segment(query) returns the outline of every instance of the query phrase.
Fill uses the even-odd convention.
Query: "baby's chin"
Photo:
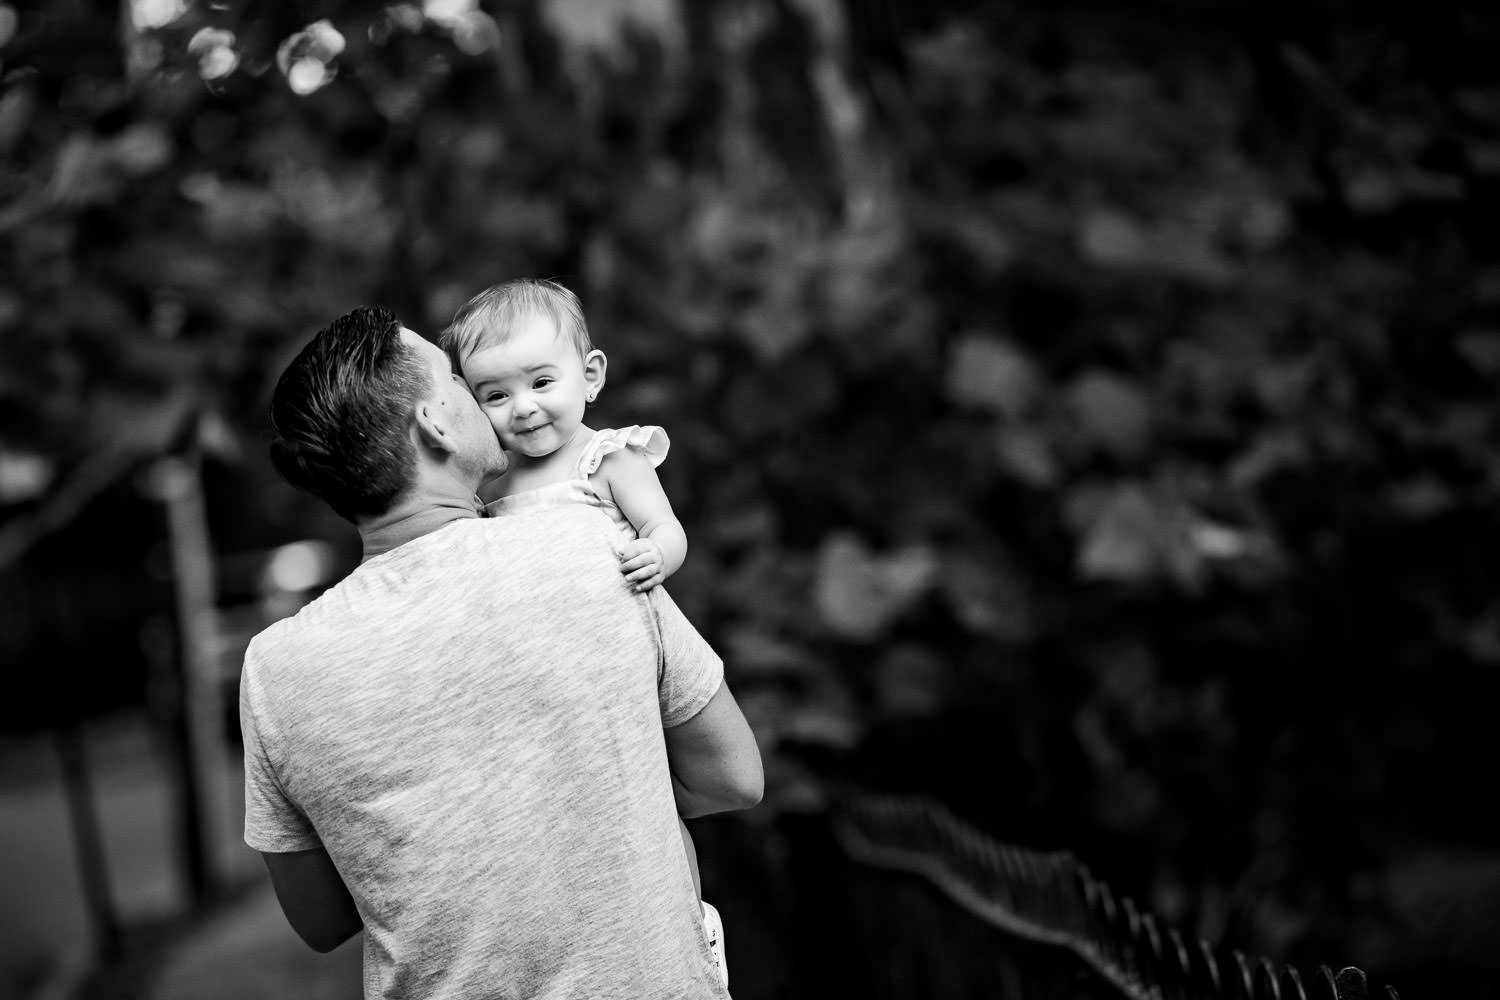
[[[543,457],[551,451],[513,443],[504,445],[503,449],[509,462],[513,464],[517,458],[526,458],[531,459]]]

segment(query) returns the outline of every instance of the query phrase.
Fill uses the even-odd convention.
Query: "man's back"
[[[662,727],[690,719],[715,694],[722,676],[719,661],[658,590],[648,599],[631,594],[618,569],[608,520],[595,509],[577,506],[515,518],[459,521],[371,560],[301,613],[258,636],[247,654],[240,703],[246,741],[247,843],[266,853],[326,848],[360,908],[366,929],[366,996],[416,997],[720,996],[677,828]]]

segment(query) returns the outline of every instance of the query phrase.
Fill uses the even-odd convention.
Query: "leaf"
[[[992,334],[975,332],[960,337],[951,348],[945,385],[949,399],[959,405],[1000,414],[1012,419],[1019,418],[1034,407],[1043,390],[1043,379],[1036,366],[1022,349],[1006,338]]]
[[[1035,427],[1002,425],[996,428],[993,440],[994,452],[1001,467],[1016,479],[1030,486],[1041,488],[1054,486],[1058,480],[1059,470],[1048,437]]]
[[[273,174],[272,189],[284,207],[287,217],[306,228],[322,242],[371,255],[381,254],[394,238],[399,223],[382,187],[384,177],[369,167],[358,167],[340,175],[309,166],[304,169],[284,169]],[[524,225],[527,235],[535,235],[528,223],[538,222],[543,203],[523,206],[513,202],[505,206],[528,212],[525,222],[506,220],[513,225]],[[491,205],[485,217],[492,218],[503,206]]]
[[[1178,503],[1158,499],[1139,483],[1129,482],[1087,493],[1072,513],[1080,531],[1076,563],[1080,575],[1085,578],[1140,583],[1165,578],[1193,590],[1205,580],[1205,559],[1192,543],[1190,512]]]
[[[4,333],[17,325],[23,314],[22,300],[17,296],[5,290],[0,290],[0,333]]]
[[[1398,515],[1414,519],[1431,518],[1452,508],[1456,502],[1453,490],[1435,477],[1429,474],[1387,485],[1385,492],[1386,505]]]
[[[1234,276],[1233,269],[1213,245],[1210,233],[1189,225],[1168,225],[1153,229],[1117,211],[1104,209],[1087,213],[1079,224],[1077,239],[1079,251],[1084,258],[1100,266],[1114,270],[1157,274],[1213,286],[1224,284]]]
[[[887,716],[927,716],[936,714],[947,704],[952,684],[951,671],[944,659],[928,647],[906,642],[880,655],[873,668],[875,698],[880,711]]]
[[[124,129],[109,142],[108,153],[111,164],[127,177],[136,178],[164,167],[173,159],[173,144],[162,126],[155,123],[139,123]]]
[[[729,628],[723,645],[726,667],[737,674],[758,676],[805,675],[817,671],[819,662],[818,657],[802,644],[778,637],[759,625],[752,623]]]
[[[793,707],[783,731],[783,738],[803,743],[827,746],[842,749],[850,749],[858,743],[864,727],[853,706],[838,706],[799,703]]]
[[[937,235],[954,247],[981,278],[992,280],[1005,272],[1016,260],[1019,255],[1013,227],[991,212],[975,212],[971,206],[965,205],[946,210],[930,209],[924,221],[935,230]]]
[[[1500,373],[1500,331],[1492,328],[1479,328],[1465,331],[1456,338],[1455,347],[1459,354],[1477,371],[1487,376],[1493,376]]]
[[[1090,370],[1077,377],[1066,390],[1066,404],[1076,421],[1083,438],[1093,445],[1120,457],[1133,457],[1142,453],[1148,442],[1150,426],[1150,408],[1145,393],[1134,380],[1099,370]]]
[[[1025,583],[1001,553],[990,551],[949,550],[943,553],[938,585],[944,599],[960,623],[974,633],[1004,642],[1023,643],[1032,638],[1036,630],[1035,614]]]
[[[868,211],[856,224],[831,234],[822,250],[818,288],[823,299],[821,306],[826,315],[820,317],[830,328],[865,340],[872,332],[884,335],[885,331],[870,328],[880,323],[882,316],[904,307],[909,308],[916,295],[914,274],[917,270],[907,258],[910,253],[909,239],[899,213],[887,206]]]
[[[33,119],[37,106],[37,101],[31,88],[17,86],[0,97],[0,153],[9,154],[27,130]],[[0,5],[0,12],[8,9]],[[3,26],[0,26],[0,35],[3,35]],[[4,44],[3,38],[0,38],[0,47]]]
[[[1316,356],[1283,360],[1257,360],[1252,382],[1257,399],[1270,413],[1285,416],[1300,411],[1314,391],[1322,371],[1322,364]]]
[[[786,357],[801,348],[811,337],[812,332],[805,310],[793,301],[768,297],[755,304],[741,316],[740,329],[745,340],[763,360],[773,361]]]
[[[190,174],[181,182],[180,191],[184,197],[201,206],[206,234],[214,239],[258,238],[266,234],[282,216],[282,201],[264,187],[248,183],[222,179],[213,173],[203,171]]]
[[[1155,537],[1155,516],[1149,500],[1139,489],[1126,489],[1109,498],[1085,527],[1078,550],[1077,565],[1080,574],[1087,579],[1108,579],[1128,582],[1146,580],[1154,575],[1158,567]]]
[[[912,546],[884,555],[875,554],[858,538],[847,532],[838,532],[825,538],[818,552],[814,597],[819,614],[827,627],[842,638],[859,642],[872,641],[884,633],[895,620],[929,590],[936,578],[937,559],[928,546]]]
[[[1240,488],[1252,488],[1282,469],[1304,467],[1311,461],[1307,443],[1297,431],[1280,427],[1270,427],[1259,434],[1249,447],[1234,457],[1226,468],[1226,477],[1231,484]]]
[[[51,198],[55,203],[66,206],[82,206],[111,200],[121,187],[121,180],[110,168],[107,149],[86,134],[76,133],[65,138],[58,150],[48,190]]]
[[[631,0],[621,3],[601,3],[596,0],[546,0],[541,6],[542,14],[552,31],[568,46],[601,54],[615,60],[623,60],[629,53],[629,43],[632,35],[647,35],[671,51],[684,42],[681,16],[673,0]],[[594,68],[586,60],[576,62],[577,72],[590,72]]]

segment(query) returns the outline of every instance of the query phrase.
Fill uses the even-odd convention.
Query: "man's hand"
[[[661,545],[649,538],[639,538],[626,544],[621,555],[621,569],[635,592],[644,593],[661,584],[665,578],[665,562]]]

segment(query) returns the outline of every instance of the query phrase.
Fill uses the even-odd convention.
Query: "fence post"
[[[201,481],[201,455],[191,444],[183,454],[159,459],[151,471],[152,486],[166,509],[180,648],[180,725],[186,761],[186,806],[184,819],[190,883],[199,901],[223,890],[225,881],[217,850],[229,834],[230,817],[223,783],[227,749],[224,702],[216,653],[218,629],[214,562]]]
[[[82,734],[77,723],[53,731],[62,767],[66,801],[74,845],[79,867],[84,899],[94,937],[95,958],[107,963],[117,961],[122,955],[122,935],[112,898],[98,817]]]

